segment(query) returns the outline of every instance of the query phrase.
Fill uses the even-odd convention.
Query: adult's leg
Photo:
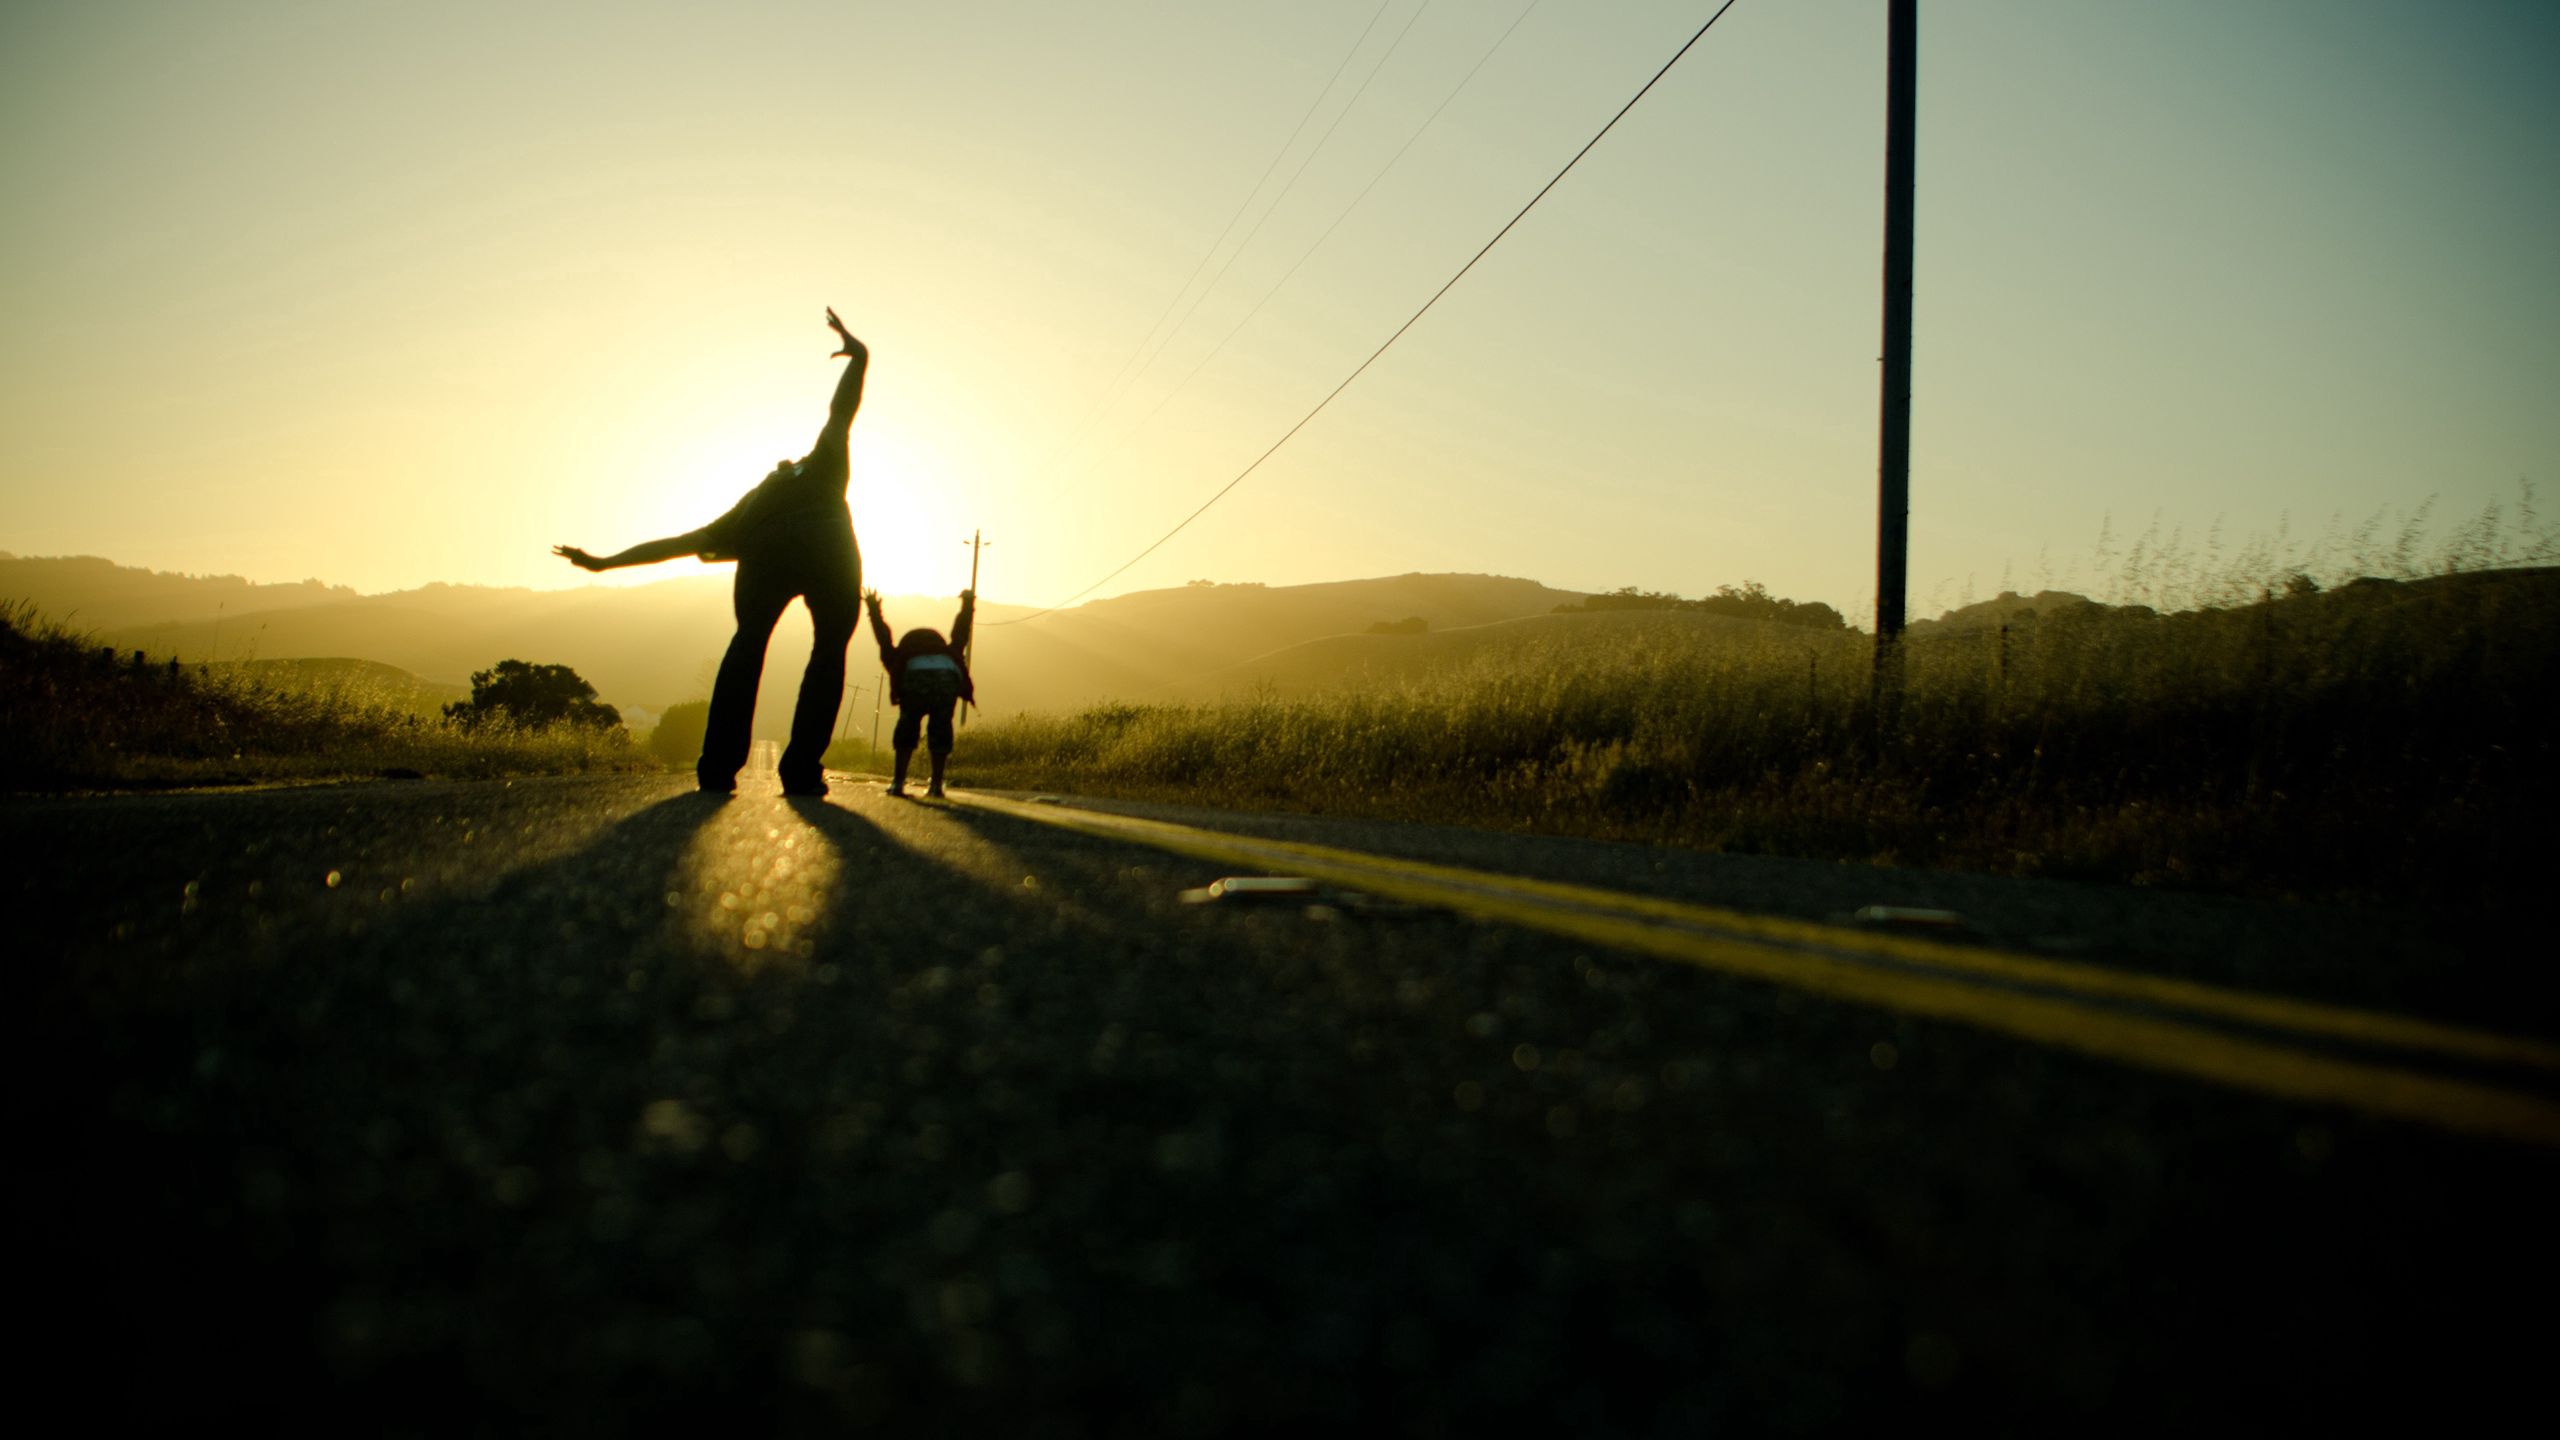
[[[768,567],[748,560],[741,561],[732,593],[737,628],[721,662],[713,690],[702,753],[697,764],[698,783],[705,789],[730,790],[747,757],[760,676],[773,627],[793,595],[786,581]]]
[[[848,644],[861,619],[860,562],[848,531],[840,551],[823,557],[804,594],[813,622],[812,650],[795,704],[790,742],[780,762],[781,777],[786,788],[823,792],[823,758],[842,702]]]

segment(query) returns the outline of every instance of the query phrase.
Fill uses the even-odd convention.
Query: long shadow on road
[[[133,1407],[329,1413],[369,1429],[444,1429],[497,1416],[607,1431],[695,1424],[1205,1433],[1399,1416],[1423,1432],[1499,1419],[1587,1433],[1825,1429],[1938,1415],[2010,1421],[2227,1418],[2225,1388],[2274,1369],[2293,1387],[2260,1402],[2310,1413],[2373,1394],[2372,1367],[2499,1340],[2448,1309],[2443,1276],[2497,1262],[2549,1189],[2545,1159],[2297,1110],[1443,917],[1187,907],[1188,863],[999,817],[875,802],[676,797],[485,889],[198,960],[181,991],[98,1010],[56,1222],[75,1240],[82,1332]]]

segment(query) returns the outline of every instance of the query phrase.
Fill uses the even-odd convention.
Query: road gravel
[[[2549,1294],[2554,1156],[2131,1070],[2002,1038],[1437,913],[1180,901],[1214,866],[844,781],[827,801],[700,797],[656,776],[0,801],[36,989],[24,1189],[48,1335],[30,1372],[126,1418],[266,1417],[379,1431],[724,1427],[1083,1435],[1259,1433],[1317,1423],[1436,1435],[1487,1425],[1638,1435],[1966,1423],[2012,1429],[2482,1421],[2532,1393],[2541,1327],[2510,1318]],[[1818,918],[1875,902],[1953,907],[2003,945],[2464,1017],[2496,1010],[2493,968],[2414,923],[2226,902],[1315,819],[1180,813],[1198,823]]]

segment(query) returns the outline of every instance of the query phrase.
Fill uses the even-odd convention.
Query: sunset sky
[[[1234,476],[1400,325],[1705,20],[1710,0],[876,4],[24,3],[0,8],[0,550],[389,590],[436,581],[553,587],[585,582],[549,546],[615,547],[700,524],[814,435],[836,372],[821,308],[833,304],[874,351],[851,494],[871,580],[890,591],[956,591],[982,526],[991,600],[1054,603],[1113,570]],[[1922,0],[1912,588],[1914,612],[2088,574],[2100,529],[2182,531],[2191,550],[2418,506],[2458,519],[2560,473],[2560,5],[2340,0]],[[1743,0],[1622,125],[1386,357],[1226,501],[1100,594],[1209,578],[1291,583],[1423,570],[1510,573],[1566,587],[1701,591],[1744,579],[1863,612],[1872,600],[1885,17],[1882,0]]]

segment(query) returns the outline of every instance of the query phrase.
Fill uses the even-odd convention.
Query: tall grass
[[[1395,689],[1199,706],[1109,706],[1070,717],[1019,717],[972,732],[959,763],[968,782],[1457,822],[1754,851],[2295,893],[2385,893],[2445,901],[2538,880],[2543,848],[2524,844],[2554,813],[2554,704],[2560,693],[2560,571],[2540,569],[2258,592],[2249,602],[2172,613],[2077,604],[1914,634],[1898,695],[1879,705],[1865,636],[1682,623],[1610,628],[1556,623],[1542,645]]]
[[[172,667],[105,650],[21,605],[0,608],[0,788],[15,790],[237,783],[398,773],[472,777],[648,768],[650,763],[624,730],[556,726],[539,730],[485,723],[468,731],[416,711],[414,697],[350,684],[290,687],[248,667]]]

